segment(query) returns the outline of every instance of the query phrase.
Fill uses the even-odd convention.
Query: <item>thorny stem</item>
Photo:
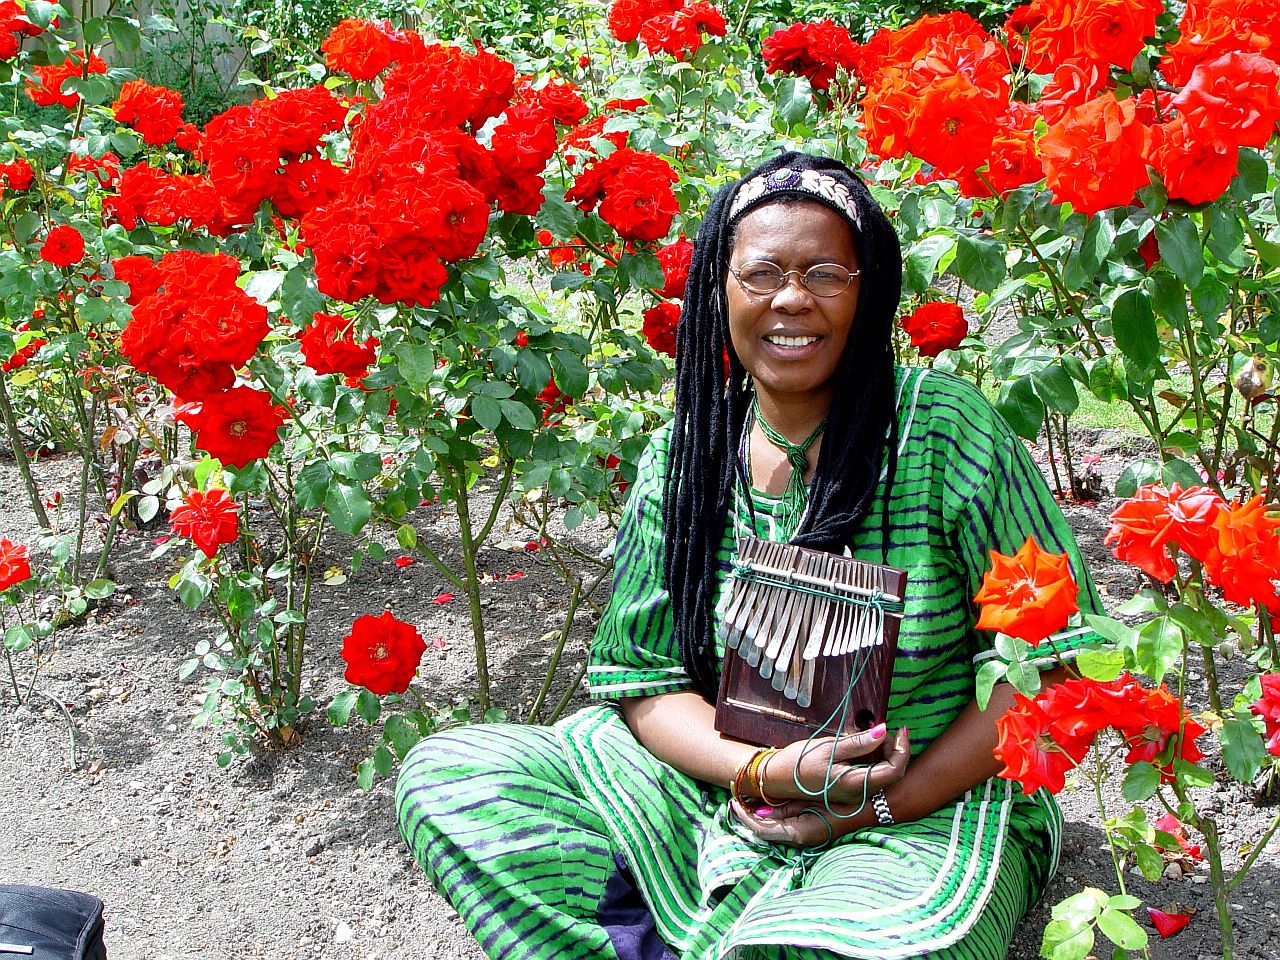
[[[109,517],[102,550],[101,550],[95,572],[95,578],[100,578],[106,574],[109,555],[119,524],[123,509],[110,513],[110,504],[108,504]],[[130,484],[140,445],[140,441],[135,438],[129,445],[123,470],[122,485]]]
[[[445,476],[454,483],[455,506],[458,516],[465,576],[464,588],[468,598],[476,661],[478,698],[481,715],[487,713],[490,707],[490,688],[486,639],[480,597],[476,556],[479,544],[475,538],[471,521],[465,474],[451,470]]]
[[[30,467],[30,462],[21,438],[3,377],[0,375],[0,414],[3,418],[13,454],[34,512],[42,529],[50,529],[51,525]]]
[[[548,724],[555,723],[563,713],[586,673],[587,665],[584,659],[575,677],[570,683],[565,693],[547,720]]]
[[[526,723],[533,723],[542,706],[560,662],[580,601],[582,583],[581,579],[573,584],[566,616],[554,650],[548,664],[541,687],[526,717]]]
[[[1102,786],[1105,776],[1105,772],[1102,757],[1095,748],[1094,753],[1095,768],[1094,775],[1091,779],[1098,811],[1101,818],[1105,823],[1106,817],[1106,803],[1102,791]],[[1110,830],[1104,830],[1118,885],[1121,894],[1127,894],[1123,868]]]
[[[1048,457],[1057,495],[1060,500],[1064,498],[1064,494],[1054,449],[1053,438],[1053,425],[1051,416],[1046,409],[1044,421]]]

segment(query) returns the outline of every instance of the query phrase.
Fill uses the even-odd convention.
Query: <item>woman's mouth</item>
[[[821,338],[816,336],[808,335],[786,335],[774,334],[763,337],[764,341],[781,353],[791,353],[800,354],[817,343]]]

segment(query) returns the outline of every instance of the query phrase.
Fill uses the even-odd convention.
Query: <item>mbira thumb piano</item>
[[[763,745],[780,746],[818,734],[835,735],[869,729],[884,720],[902,616],[906,571],[758,537],[740,539],[732,570],[733,588],[719,632],[725,648],[715,722],[716,729],[729,737]]]

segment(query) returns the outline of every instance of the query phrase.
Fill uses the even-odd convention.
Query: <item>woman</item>
[[[699,231],[679,330],[675,417],[645,454],[618,535],[613,596],[595,637],[588,668],[592,697],[607,700],[549,728],[474,726],[431,737],[407,758],[397,790],[401,830],[427,874],[453,904],[490,957],[749,958],[1003,957],[1015,925],[1044,888],[1056,864],[1060,816],[1048,795],[1023,796],[994,776],[995,719],[1013,699],[1001,685],[984,712],[974,702],[975,667],[992,640],[975,632],[973,598],[993,549],[1012,554],[1030,534],[1048,550],[1069,552],[1085,609],[1102,610],[1061,514],[1020,442],[972,387],[943,373],[894,368],[890,335],[901,287],[902,255],[890,225],[856,174],[830,160],[786,152],[717,194]],[[758,762],[756,746],[721,737],[712,726],[720,657],[716,639],[734,538],[746,531],[908,570],[906,603],[887,724],[808,752],[797,742]],[[770,805],[751,805],[730,794],[746,773]],[[824,803],[814,801],[833,751],[835,780]],[[1078,628],[1055,636],[1056,650],[1070,650],[1086,637]],[[859,759],[883,744],[884,759],[871,765]]]

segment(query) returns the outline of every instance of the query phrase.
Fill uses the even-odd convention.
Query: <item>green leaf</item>
[[[1036,394],[1030,377],[1024,376],[1010,382],[1002,383],[1000,395],[995,405],[998,411],[1013,428],[1016,434],[1024,439],[1035,440],[1043,423],[1045,412],[1044,404]]]
[[[959,238],[953,268],[966,285],[983,292],[991,293],[1005,280],[1007,273],[1003,246],[993,238],[982,235],[969,237],[963,236]]]
[[[368,496],[363,487],[334,481],[329,488],[325,497],[325,510],[330,520],[338,531],[349,536],[356,536],[369,520],[372,514],[372,506]]]
[[[1233,716],[1226,719],[1220,732],[1223,762],[1232,778],[1243,783],[1250,783],[1257,774],[1267,757],[1263,740],[1252,721]]]
[[[471,413],[474,418],[484,429],[492,431],[498,427],[502,421],[502,410],[497,400],[482,394],[478,394],[471,397],[470,404]]]
[[[549,188],[546,192],[544,202],[537,215],[537,222],[551,231],[554,236],[563,240],[573,237],[580,232],[579,225],[584,218],[580,210],[565,200],[561,192]]]
[[[805,118],[811,107],[813,96],[812,89],[808,81],[798,77],[786,77],[778,82],[773,100],[776,112],[786,123],[792,124]]]
[[[361,689],[358,694],[356,704],[356,711],[359,716],[371,725],[377,722],[382,713],[382,704],[380,698],[367,689]]]
[[[342,477],[359,482],[371,480],[381,472],[381,459],[377,454],[369,453],[354,453],[346,451],[331,452],[328,462],[331,470]]]
[[[332,480],[332,473],[327,463],[316,459],[303,467],[294,480],[294,494],[298,507],[303,510],[313,509],[324,503]]]
[[[416,725],[403,715],[395,715],[388,718],[383,731],[383,740],[391,748],[396,758],[403,760],[409,752],[424,737]]]
[[[538,425],[538,419],[528,407],[519,401],[511,399],[505,399],[498,401],[503,417],[514,427],[521,430],[535,430]]]
[[[1032,664],[1025,661],[1017,661],[1008,664],[1005,679],[1012,687],[1024,696],[1031,698],[1040,693],[1040,671]]]
[[[1204,269],[1203,252],[1195,224],[1189,216],[1172,216],[1158,222],[1154,230],[1162,260],[1188,289],[1196,287],[1200,280]]]
[[[557,386],[564,393],[575,398],[582,397],[587,391],[589,384],[589,376],[581,358],[569,350],[557,349],[551,354],[550,361]]]
[[[910,249],[905,259],[904,295],[920,294],[932,284],[940,261],[944,256],[950,254],[956,243],[955,237],[941,234],[932,234],[916,242]]]
[[[1161,878],[1164,868],[1164,862],[1158,850],[1145,843],[1136,843],[1133,849],[1138,867],[1145,878],[1151,882],[1156,882]]]
[[[357,783],[359,787],[367,792],[372,789],[375,772],[375,768],[373,758],[371,757],[360,762],[357,766]]]
[[[985,710],[989,702],[992,691],[996,683],[1003,679],[1007,668],[1005,663],[999,660],[992,659],[984,662],[978,669],[976,679],[976,697],[979,709]]]
[[[1167,486],[1177,482],[1185,488],[1203,485],[1203,481],[1197,469],[1189,462],[1181,458],[1173,458],[1163,465],[1161,471],[1161,480]]]
[[[1112,650],[1084,651],[1077,656],[1075,663],[1082,675],[1090,679],[1101,682],[1108,682],[1116,678],[1124,670],[1125,660],[1123,652],[1117,649]]]
[[[1145,761],[1140,761],[1131,765],[1126,772],[1122,785],[1122,792],[1124,797],[1131,802],[1140,803],[1154,796],[1160,784],[1160,772],[1154,765]]]
[[[1139,487],[1159,482],[1161,478],[1161,465],[1153,460],[1145,458],[1139,458],[1128,463],[1117,479],[1114,492],[1117,498],[1131,498]]]
[[[1112,328],[1116,343],[1126,358],[1144,368],[1153,364],[1159,356],[1160,346],[1154,315],[1148,295],[1142,289],[1133,289],[1125,292],[1117,298],[1112,309]]]
[[[354,689],[347,689],[336,695],[326,710],[326,716],[332,726],[339,727],[344,726],[348,723],[358,695],[358,691]]]
[[[33,635],[25,625],[17,624],[7,628],[4,635],[4,643],[5,649],[13,653],[19,653],[29,648],[34,641]]]
[[[114,45],[124,53],[136,53],[141,47],[141,35],[138,25],[131,20],[121,17],[113,17],[107,22],[108,33]]]
[[[158,513],[160,508],[160,501],[156,496],[152,495],[142,496],[138,501],[137,511],[139,518],[142,523],[146,523],[153,519]]]
[[[1073,925],[1065,921],[1056,919],[1050,921],[1045,927],[1040,955],[1048,960],[1085,960],[1089,955],[1094,944],[1094,931],[1091,925]]]
[[[620,264],[632,287],[643,290],[661,289],[666,281],[661,265],[655,256],[649,252],[623,257]]]
[[[116,584],[112,580],[103,578],[92,580],[85,588],[85,593],[88,598],[95,600],[100,600],[109,597],[114,594],[117,588]]]
[[[1195,764],[1180,758],[1175,758],[1173,762],[1174,774],[1188,786],[1192,788],[1207,788],[1213,786],[1215,779],[1211,772]]]
[[[422,392],[431,381],[435,370],[435,358],[433,348],[429,344],[402,343],[396,347],[395,353],[399,372],[412,391]]]
[[[1166,615],[1155,619],[1138,629],[1138,641],[1134,654],[1136,668],[1159,684],[1183,651],[1184,641],[1183,631],[1173,618]]]
[[[305,327],[313,322],[315,313],[323,311],[326,305],[326,299],[318,290],[313,269],[305,263],[292,267],[285,275],[279,289],[279,295],[282,312],[293,323]]]
[[[1141,950],[1147,945],[1147,934],[1130,915],[1122,911],[1108,907],[1102,911],[1097,920],[1098,929],[1113,943],[1126,950]]]
[[[1068,416],[1075,412],[1079,405],[1079,396],[1073,380],[1063,367],[1055,365],[1044,367],[1034,372],[1031,376],[1033,388],[1045,405],[1056,412]]]
[[[410,551],[415,549],[418,540],[416,530],[411,524],[406,523],[400,525],[396,531],[396,539],[398,544],[403,550]]]
[[[545,354],[529,349],[519,350],[517,355],[516,368],[517,379],[524,388],[535,393],[541,392],[551,379],[552,373],[551,366]]]

